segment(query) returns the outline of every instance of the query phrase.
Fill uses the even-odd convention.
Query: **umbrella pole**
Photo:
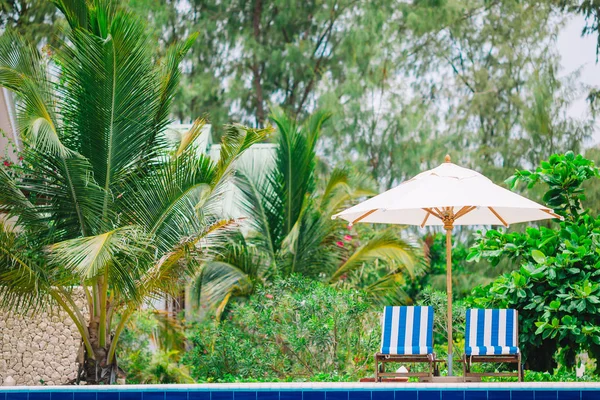
[[[452,326],[453,321],[452,318],[452,279],[451,281],[452,273],[452,238],[451,238],[453,226],[451,224],[445,226],[446,232],[446,243],[447,275],[447,300],[448,304],[447,309],[447,324],[448,346],[448,358],[447,362],[448,372],[448,376],[452,376],[453,351]]]

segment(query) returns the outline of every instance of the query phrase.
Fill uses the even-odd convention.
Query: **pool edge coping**
[[[559,390],[600,390],[600,382],[498,382],[482,383],[478,382],[460,383],[381,383],[367,382],[363,383],[357,382],[302,382],[280,383],[275,382],[271,383],[212,383],[190,384],[163,384],[107,385],[67,385],[45,386],[41,385],[31,386],[0,386],[0,392],[51,391],[64,391],[68,392],[83,391],[184,391],[188,390],[197,391],[252,391],[275,390],[283,391],[288,390],[343,390],[347,391],[364,390],[368,391],[379,390]]]

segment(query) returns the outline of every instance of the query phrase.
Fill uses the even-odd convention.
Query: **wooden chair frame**
[[[384,354],[377,352],[374,357],[375,361],[375,381],[380,383],[382,378],[415,377],[427,377],[432,378],[437,372],[437,361],[435,358],[435,354],[413,355],[406,355]],[[416,363],[425,363],[429,364],[429,372],[385,372],[385,362]]]
[[[465,383],[470,378],[480,378],[485,376],[508,377],[518,377],[518,382],[523,382],[523,374],[520,349],[519,348],[519,353],[515,354],[495,355],[475,355],[467,356],[465,352],[463,356],[463,376]],[[517,372],[502,372],[494,373],[490,372],[486,373],[475,373],[471,372],[472,363],[517,363]],[[516,341],[517,349],[519,346],[518,312],[518,311],[515,310],[517,324],[516,327]]]

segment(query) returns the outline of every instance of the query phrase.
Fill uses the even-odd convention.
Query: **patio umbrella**
[[[358,222],[430,226],[443,226],[446,231],[448,318],[448,373],[452,376],[452,289],[451,238],[453,227],[457,225],[502,225],[506,227],[515,223],[556,218],[561,218],[550,209],[499,186],[478,172],[458,166],[450,162],[448,154],[444,163],[436,168],[423,172],[395,187],[337,214],[333,218],[343,218],[352,225]]]

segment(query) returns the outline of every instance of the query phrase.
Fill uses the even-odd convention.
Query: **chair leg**
[[[376,353],[374,357],[375,363],[375,382],[379,382],[379,363],[378,356]]]
[[[521,353],[519,353],[518,356],[518,382],[523,382],[524,380],[524,375],[523,368],[521,360]]]
[[[467,374],[467,359],[466,355],[463,355],[463,382],[466,382]]]

